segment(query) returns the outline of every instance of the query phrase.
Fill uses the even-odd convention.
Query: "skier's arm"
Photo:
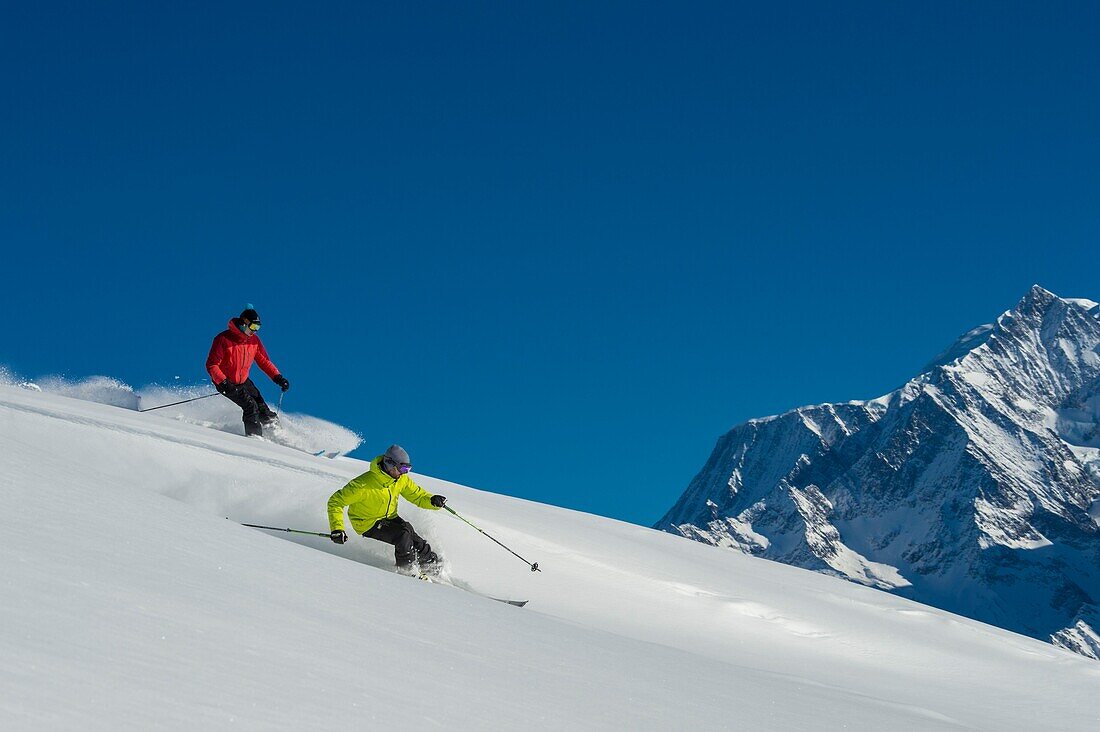
[[[438,510],[439,507],[431,505],[432,495],[409,478],[403,475],[404,484],[401,488],[401,493],[408,501],[421,508],[431,510]]]
[[[280,371],[270,359],[264,345],[260,341],[255,357],[255,363],[273,380],[279,375]]]
[[[206,363],[206,368],[214,384],[218,384],[227,379],[227,377],[221,369],[219,364],[222,362],[225,352],[223,339],[219,336],[214,339],[210,349]]]
[[[327,510],[330,527],[330,531],[341,531],[345,529],[344,522],[344,508],[355,501],[356,496],[362,489],[356,477],[341,489],[333,494],[328,501]]]

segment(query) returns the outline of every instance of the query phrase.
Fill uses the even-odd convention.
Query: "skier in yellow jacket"
[[[438,556],[424,539],[416,533],[411,524],[398,516],[398,497],[402,497],[420,508],[438,510],[445,505],[446,497],[428,493],[410,478],[411,461],[407,452],[398,445],[393,445],[372,461],[369,470],[355,478],[329,498],[327,508],[332,542],[342,544],[348,541],[344,526],[344,512],[345,506],[354,531],[364,536],[394,545],[396,564],[399,569],[410,569],[414,564],[423,569],[440,561]]]

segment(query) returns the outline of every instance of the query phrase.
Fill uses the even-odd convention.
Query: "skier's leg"
[[[395,560],[397,567],[401,568],[409,566],[415,561],[426,563],[439,560],[425,540],[417,534],[410,524],[399,517],[378,521],[373,528],[362,534],[366,537],[382,541],[391,544],[395,547]]]
[[[432,549],[426,540],[417,533],[411,523],[400,518],[395,519],[403,524],[403,531],[408,537],[409,542],[414,555],[415,561],[422,565],[430,564],[438,561],[438,557]]]
[[[258,392],[253,384],[248,380],[237,389],[232,395],[224,395],[242,408],[242,418],[246,436],[257,435],[262,435],[262,429],[259,419],[259,409],[251,392]],[[252,386],[251,391],[246,387]]]
[[[393,545],[395,549],[395,561],[398,568],[406,567],[412,563],[414,557],[411,539],[404,530],[403,523],[400,519],[381,519],[370,529],[363,534],[364,537],[375,539]]]
[[[263,432],[259,417],[260,412],[255,400],[250,395],[245,400],[246,404],[244,408],[243,418],[245,429],[245,434],[248,436],[256,435],[261,437]]]
[[[277,419],[277,415],[267,404],[259,390],[249,377],[241,386],[245,389],[255,402],[257,407],[258,421],[264,425],[268,425]]]

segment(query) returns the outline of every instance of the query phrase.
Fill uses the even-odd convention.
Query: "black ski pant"
[[[247,436],[256,435],[262,435],[262,423],[268,423],[274,420],[276,416],[266,403],[258,389],[250,378],[224,395],[236,404],[242,408],[245,433]]]
[[[416,533],[412,525],[400,517],[379,520],[371,529],[363,533],[364,537],[378,540],[394,545],[396,565],[400,568],[410,566],[414,561],[423,564],[430,563],[438,560],[427,541]]]

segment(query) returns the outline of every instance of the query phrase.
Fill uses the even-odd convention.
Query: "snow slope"
[[[208,382],[192,385],[174,384],[170,386],[155,384],[136,389],[111,377],[95,376],[74,381],[57,375],[31,381],[17,376],[0,365],[0,385],[17,385],[27,389],[136,410],[141,410],[153,417],[181,421],[240,435],[244,434],[240,408],[217,394]],[[345,427],[307,415],[297,414],[282,410],[280,402],[272,401],[271,406],[278,407],[280,418],[276,427],[265,430],[266,438],[309,453],[349,453],[361,445],[361,437]]]
[[[446,494],[451,506],[544,569],[538,574],[444,511],[402,510],[448,558],[450,575],[483,593],[531,600],[522,610],[443,585],[423,583],[391,573],[389,547],[358,538],[342,548],[323,539],[258,531],[225,519],[325,531],[325,500],[366,464],[345,458],[330,460],[185,422],[11,386],[0,388],[0,729],[280,728],[305,725],[430,729],[989,729],[1092,729],[1100,720],[1100,665],[1050,645],[816,573],[711,547],[662,532],[417,476],[429,490]],[[430,455],[416,455],[418,466],[430,466]]]

